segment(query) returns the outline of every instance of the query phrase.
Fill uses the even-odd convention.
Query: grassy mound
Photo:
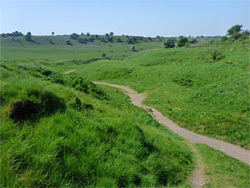
[[[249,109],[249,94],[248,90],[249,84],[249,45],[236,43],[228,45],[209,45],[201,47],[164,49],[157,49],[141,52],[129,57],[123,61],[110,61],[104,60],[82,66],[78,66],[77,73],[91,80],[100,80],[129,86],[139,92],[146,92],[148,96],[144,103],[158,109],[171,119],[181,126],[201,134],[230,142],[244,147],[249,149],[250,138],[248,133],[249,129],[249,120],[250,116]]]
[[[120,91],[106,87],[99,89],[109,96],[109,100],[104,100],[93,95],[82,92],[72,85],[56,83],[48,80],[46,76],[54,74],[48,72],[44,75],[27,64],[28,70],[15,66],[23,64],[19,62],[5,64],[5,68],[0,66],[1,76],[0,82],[1,86],[0,96],[1,102],[1,124],[0,128],[1,140],[0,156],[1,176],[1,187],[8,187],[81,187],[85,186],[96,187],[127,187],[186,186],[185,180],[193,168],[192,154],[183,139],[162,127],[143,110],[136,108],[128,102],[128,97]]]

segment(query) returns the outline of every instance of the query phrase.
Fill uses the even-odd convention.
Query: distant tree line
[[[92,35],[89,33],[86,34],[82,33],[80,35],[76,33],[72,33],[70,36],[71,41],[72,40],[76,40],[80,43],[85,44],[89,42],[93,42],[96,40],[98,40],[105,43],[112,43],[117,42],[122,43],[133,44],[138,43],[142,41],[146,42],[150,41],[154,41],[153,40],[151,37],[133,36],[124,35],[120,36],[114,36],[114,33],[112,32],[108,33],[105,33],[105,35],[96,35],[98,34]],[[164,38],[158,36],[157,41],[161,40]],[[69,44],[72,45],[72,44],[73,43]],[[66,40],[65,42],[67,43]]]
[[[244,26],[240,25],[235,25],[233,26],[227,30],[227,35],[222,37],[221,40],[223,42],[229,41],[230,42],[239,41],[237,40],[242,41],[249,39],[250,39],[250,31],[248,30],[243,31],[242,28]]]
[[[222,37],[223,36],[205,37],[208,38],[221,38],[220,42],[228,42],[243,41],[243,43],[249,43],[250,41],[250,31],[247,30],[243,31],[242,28],[244,26],[240,25],[235,25],[233,26],[227,30],[227,35]],[[194,44],[198,42],[197,39],[198,38],[206,38],[203,36],[197,36],[197,38],[193,38],[190,36],[188,37],[180,36],[177,41],[175,38],[169,38],[165,41],[163,41],[162,46],[164,48],[168,48],[181,47],[185,46],[186,47],[190,47],[190,44]],[[210,43],[214,43],[215,41],[216,40],[211,40]],[[187,39],[190,38],[191,40]]]
[[[3,37],[11,37],[9,36],[14,37],[22,36],[24,35],[20,32],[16,31],[15,32],[9,33],[3,33],[2,32],[1,37],[5,38]]]

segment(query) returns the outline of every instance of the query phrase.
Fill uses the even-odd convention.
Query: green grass
[[[249,187],[250,181],[250,167],[245,164],[235,159],[234,159],[219,151],[202,144],[196,144],[196,146],[201,154],[205,163],[206,163],[205,172],[210,181],[203,187],[233,187],[237,188],[240,187]]]
[[[92,90],[102,90],[109,98],[96,97],[95,95],[77,90],[69,84],[70,80],[64,84],[55,82],[42,76],[41,71],[38,67],[46,68],[45,66],[27,61],[25,67],[23,62],[9,62],[5,61],[0,68],[1,74],[0,82],[1,86],[0,96],[1,102],[1,124],[0,128],[1,140],[0,158],[1,172],[1,187],[8,187],[79,187],[83,186],[100,187],[124,187],[189,186],[186,181],[193,168],[192,154],[184,140],[160,125],[148,115],[145,111],[134,106],[128,102],[128,97],[119,90],[106,87],[100,88],[96,86],[91,86]],[[67,75],[61,75],[64,80],[68,79]]]
[[[157,49],[140,52],[127,58],[122,61],[116,61],[104,60],[85,65],[72,66],[70,69],[75,69],[76,73],[91,80],[99,80],[126,85],[140,92],[145,92],[148,96],[144,103],[158,109],[181,126],[198,133],[219,139],[239,145],[249,149],[250,138],[248,133],[249,129],[249,64],[249,45],[235,44],[233,45],[215,45],[204,47],[185,48],[163,49]],[[219,54],[216,60],[212,60],[212,55],[216,49]],[[66,69],[66,65],[62,65],[60,69]]]
[[[54,61],[71,60],[86,60],[92,58],[101,58],[103,51],[109,59],[123,59],[132,54],[136,52],[131,51],[132,44],[114,42],[112,43],[105,43],[98,40],[84,44],[79,43],[77,40],[71,40],[74,45],[66,45],[65,40],[69,40],[71,36],[34,36],[33,38],[35,42],[31,42],[25,41],[24,37],[15,37],[14,39],[15,41],[19,40],[21,42],[14,42],[11,37],[1,38],[1,44],[0,48],[1,54],[1,59],[14,59],[18,58],[29,59],[48,62]],[[141,41],[135,44],[136,50],[141,51],[154,48],[161,47],[161,42],[153,40],[154,41]],[[52,39],[55,43],[54,45],[50,44],[47,40],[49,40]]]
[[[186,181],[190,178],[194,165],[193,154],[184,140],[159,124],[148,115],[145,111],[134,106],[129,102],[129,98],[119,90],[104,86],[100,87],[93,84],[87,80],[100,80],[129,86],[139,92],[145,92],[148,96],[144,103],[158,109],[180,125],[198,133],[224,140],[244,147],[249,148],[249,58],[249,45],[236,44],[220,45],[206,43],[193,45],[192,48],[152,49],[161,47],[161,42],[140,42],[135,45],[138,52],[131,52],[131,45],[118,43],[108,44],[98,42],[83,44],[73,41],[74,46],[67,46],[64,41],[70,36],[55,36],[55,45],[49,44],[45,36],[33,38],[41,44],[27,42],[20,38],[22,45],[13,42],[10,37],[1,39],[0,90],[1,117],[0,135],[0,151],[1,179],[0,183],[2,187],[14,187],[19,186],[28,187],[78,187],[82,186],[99,187],[166,187],[191,187]],[[197,144],[198,148],[206,165],[206,173],[210,180],[206,187],[245,187],[249,185],[249,167],[215,150],[203,145]],[[211,60],[216,48],[218,53],[218,60]],[[71,69],[76,71],[67,75],[63,74]],[[107,59],[101,57],[102,52],[106,53]]]

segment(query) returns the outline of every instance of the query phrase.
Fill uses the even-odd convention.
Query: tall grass
[[[77,73],[91,80],[99,80],[126,85],[131,87],[139,92],[144,92],[148,95],[144,103],[158,109],[181,126],[189,129],[198,133],[237,144],[245,148],[249,148],[250,138],[248,134],[249,128],[249,94],[248,90],[249,84],[249,45],[243,44],[232,44],[230,45],[210,45],[202,47],[165,49],[157,49],[141,52],[129,57],[123,61],[111,61],[103,60],[91,64],[78,66]],[[216,49],[216,58],[214,58],[214,53]]]
[[[151,118],[145,111],[135,107],[128,102],[128,97],[119,91],[105,86],[102,90],[110,97],[106,99],[99,99],[74,88],[70,85],[52,82],[41,77],[33,76],[41,72],[30,67],[28,71],[24,69],[14,69],[18,62],[5,62],[5,66],[0,67],[1,75],[0,81],[1,85],[0,97],[1,101],[1,124],[0,128],[1,140],[0,158],[1,172],[1,186],[6,187],[80,187],[84,186],[97,187],[126,187],[187,186],[185,180],[193,168],[192,154],[184,140],[164,128]],[[12,113],[21,115],[19,116],[11,116]]]

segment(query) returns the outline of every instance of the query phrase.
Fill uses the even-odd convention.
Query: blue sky
[[[41,1],[37,0],[0,0],[1,11],[0,16],[0,33],[11,32],[18,30],[25,34],[29,31],[34,35],[49,35],[52,31],[58,34],[84,33],[89,32],[93,34],[101,34],[113,32],[117,35],[124,34],[129,35],[152,36],[160,35],[161,36],[178,36],[183,35],[187,36],[191,35],[193,36],[202,35],[206,36],[217,35],[225,35],[228,28],[236,24],[244,25],[244,29],[249,29],[249,7],[250,5],[248,0],[233,0],[229,1],[223,0],[212,0],[208,1],[202,0],[146,0],[115,0],[117,1],[95,0],[90,1],[84,0],[45,0]]]

